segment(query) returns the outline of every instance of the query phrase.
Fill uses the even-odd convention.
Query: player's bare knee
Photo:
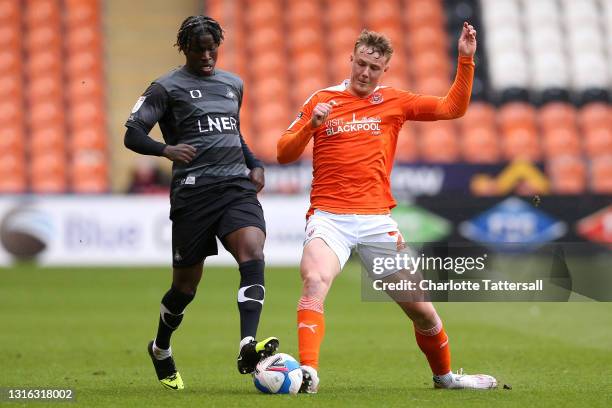
[[[263,246],[250,246],[245,248],[241,248],[238,252],[238,263],[241,263],[255,260],[259,260],[263,261],[264,259]]]
[[[315,270],[311,270],[309,271],[305,271],[302,273],[303,289],[304,295],[309,296],[313,296],[318,298],[323,299],[328,291],[331,285],[331,279],[327,279],[324,275]]]

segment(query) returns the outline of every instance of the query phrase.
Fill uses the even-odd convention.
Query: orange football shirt
[[[341,214],[387,214],[396,204],[391,192],[390,178],[399,132],[404,122],[408,120],[426,121],[458,118],[465,113],[470,99],[474,69],[472,57],[459,57],[457,75],[446,97],[423,96],[381,85],[367,97],[358,97],[348,92],[348,81],[316,92],[306,101],[296,119],[283,134],[277,144],[277,156],[279,163],[284,164],[297,160],[312,137],[314,137],[313,160],[313,179],[310,199],[311,203],[310,214],[315,209]],[[331,113],[322,125],[315,129],[311,127],[312,114],[315,106],[321,102],[331,103],[333,107]]]

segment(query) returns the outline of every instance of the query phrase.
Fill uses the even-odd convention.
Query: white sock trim
[[[159,348],[155,343],[155,341],[154,340],[152,347],[152,349],[154,357],[158,360],[162,360],[171,356],[172,354],[172,350],[170,346],[167,350]]]
[[[254,340],[255,340],[254,337],[250,336],[247,336],[240,341],[239,346],[239,351],[241,350],[244,345],[249,343]]]

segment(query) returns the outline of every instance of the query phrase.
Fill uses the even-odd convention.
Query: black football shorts
[[[192,266],[201,263],[205,257],[218,254],[216,238],[222,239],[230,233],[244,227],[252,226],[260,228],[265,234],[266,230],[263,210],[255,192],[237,187],[229,187],[214,193],[208,192],[197,197],[191,197],[189,203],[184,207],[172,213],[172,252],[173,266],[178,267]]]

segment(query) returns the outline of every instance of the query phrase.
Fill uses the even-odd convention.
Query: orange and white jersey
[[[396,205],[391,192],[390,179],[399,132],[405,120],[426,120],[450,119],[462,116],[469,102],[474,68],[472,58],[460,56],[456,78],[446,97],[423,96],[385,86],[379,86],[367,97],[358,97],[348,91],[348,81],[316,92],[306,101],[296,119],[284,133],[278,143],[277,157],[280,163],[288,163],[298,159],[311,138],[314,137],[313,161],[313,178],[310,214],[315,208],[337,214],[385,214]],[[333,109],[323,124],[314,130],[311,126],[312,112],[316,105],[321,102],[330,103]]]

